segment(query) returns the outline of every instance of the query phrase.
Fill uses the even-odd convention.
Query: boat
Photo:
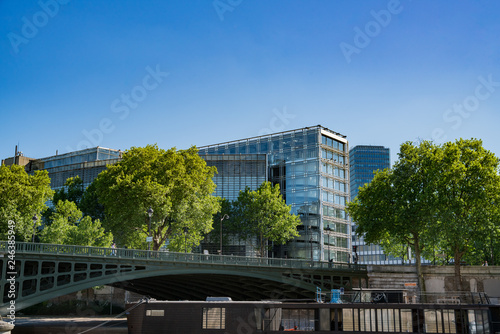
[[[3,321],[3,320],[0,316],[0,334],[10,334],[11,332],[11,330],[13,330],[15,326],[12,323]]]
[[[148,299],[127,303],[127,318],[129,334],[150,333],[188,333],[192,334],[201,333],[207,334],[218,333],[278,333],[290,331],[324,333],[371,333],[375,332],[406,333],[494,334],[500,332],[500,306],[484,303],[470,303],[462,298],[457,300],[452,296],[439,296],[444,298],[435,298],[431,301],[415,303],[394,291],[365,291],[356,291],[348,298],[339,298],[339,292],[332,292],[328,299],[321,293],[317,294],[316,299],[301,300],[234,301],[229,298],[208,298],[204,301],[163,301]],[[476,301],[486,302],[486,299],[476,299]]]

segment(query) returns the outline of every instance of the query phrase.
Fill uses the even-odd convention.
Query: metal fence
[[[391,303],[414,304],[431,304],[454,305],[485,305],[492,304],[487,294],[483,292],[456,292],[450,291],[439,293],[421,293],[402,290],[398,291],[393,289],[386,290],[382,289],[361,289],[357,291],[351,291],[343,293],[340,297],[341,303],[369,303],[378,304]]]

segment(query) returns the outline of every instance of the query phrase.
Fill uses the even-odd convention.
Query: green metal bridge
[[[203,300],[208,296],[228,296],[236,300],[286,299],[314,298],[317,286],[324,291],[342,287],[348,291],[353,287],[367,287],[367,272],[365,266],[339,263],[315,262],[304,260],[273,258],[261,258],[137,250],[18,242],[10,246],[7,241],[0,241],[0,294],[2,298],[0,306],[0,314],[6,314],[9,307],[14,303],[16,311],[49,299],[99,285],[108,285],[121,288],[157,299],[174,300]]]

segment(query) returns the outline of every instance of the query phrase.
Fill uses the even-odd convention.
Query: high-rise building
[[[277,256],[318,260],[327,260],[348,262],[350,258],[350,225],[345,210],[345,206],[349,199],[348,142],[345,136],[319,125],[299,129],[205,146],[199,148],[199,154],[203,157],[214,155],[230,157],[251,154],[267,155],[265,172],[267,180],[279,185],[286,204],[290,205],[292,213],[300,215],[302,224],[299,228],[300,235],[283,247]],[[233,180],[233,194],[238,186]],[[220,183],[216,178],[215,181],[218,187]]]
[[[390,167],[390,149],[382,146],[359,145],[350,149],[349,153],[350,165],[350,184],[351,190],[350,195],[352,200],[357,196],[359,188],[368,183],[370,183],[374,176],[374,172],[378,170],[383,170]]]
[[[358,195],[359,188],[372,181],[375,171],[390,168],[390,149],[381,146],[358,145],[349,150],[350,168],[350,192],[352,201]],[[356,251],[354,255],[357,259],[358,263],[363,264],[393,264],[400,263],[402,259],[396,259],[383,253],[382,248],[378,245],[366,245],[362,238],[358,238],[353,232],[353,246]],[[357,223],[353,222],[352,230],[355,231]]]

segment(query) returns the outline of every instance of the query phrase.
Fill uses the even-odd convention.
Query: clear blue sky
[[[402,142],[431,138],[440,143],[457,138],[482,138],[485,147],[500,156],[499,130],[500,120],[500,1],[378,1],[280,0],[104,1],[49,0],[33,1],[0,0],[0,158],[13,156],[16,143],[26,156],[40,158],[88,146],[103,146],[122,150],[154,143],[164,148],[198,146],[255,136],[266,132],[292,129],[319,124],[346,135],[351,145],[382,145],[390,148],[393,161]]]

